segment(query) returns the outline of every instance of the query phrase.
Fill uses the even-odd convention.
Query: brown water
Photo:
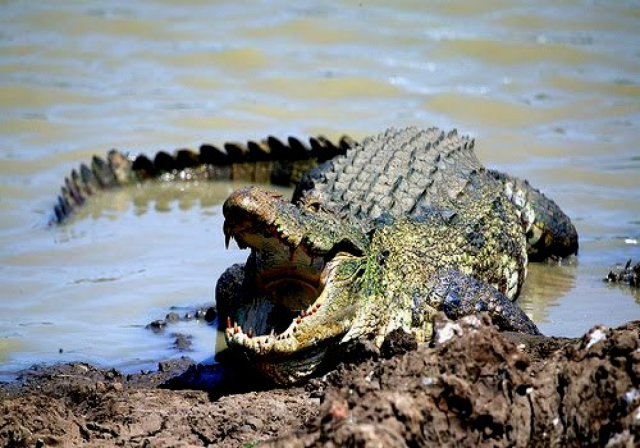
[[[332,136],[349,133],[359,138],[393,125],[456,127],[477,137],[479,157],[489,165],[523,176],[554,198],[575,221],[581,236],[580,256],[562,266],[534,265],[520,304],[547,334],[576,336],[597,323],[615,325],[640,316],[640,293],[600,282],[610,265],[640,258],[640,134],[640,4],[632,1],[536,1],[510,1],[374,2],[334,1],[319,5],[313,2],[210,2],[193,0],[185,2],[156,1],[124,2],[42,2],[4,1],[0,17],[0,372],[6,374],[35,362],[82,360],[130,369],[152,366],[154,360],[172,355],[170,335],[156,336],[143,328],[147,322],[164,316],[171,305],[190,307],[211,302],[216,278],[231,262],[244,260],[246,253],[223,250],[220,205],[232,185],[147,186],[103,196],[68,227],[46,228],[61,179],[77,164],[114,146],[146,152],[227,140],[322,133]],[[208,359],[216,346],[213,328],[192,323],[174,329],[195,334],[195,359]]]

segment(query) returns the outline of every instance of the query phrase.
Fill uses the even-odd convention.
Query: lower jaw
[[[254,367],[262,374],[277,384],[282,385],[290,385],[305,380],[315,372],[321,363],[327,350],[327,346],[316,346],[312,348],[303,350],[301,353],[296,353],[292,355],[276,357],[272,359],[264,359],[254,360]]]
[[[324,364],[325,356],[330,350],[332,354],[327,358],[333,366],[335,359],[332,352],[339,343],[343,335],[341,334],[319,342],[313,345],[302,348],[290,353],[276,353],[260,354],[239,346],[237,347],[244,352],[244,358],[248,360],[252,368],[278,385],[287,386],[303,381],[316,374],[325,370]]]

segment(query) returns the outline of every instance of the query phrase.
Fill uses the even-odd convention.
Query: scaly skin
[[[349,212],[360,218],[378,217],[381,205],[388,204],[391,194],[379,203],[360,197],[353,198],[353,192],[363,191],[359,182],[348,187],[324,178],[327,165],[341,164],[334,171],[346,170],[347,159],[340,162],[338,157],[358,144],[346,135],[335,143],[322,136],[310,138],[308,144],[290,136],[285,142],[271,136],[259,142],[249,141],[243,144],[229,142],[218,146],[207,144],[201,145],[200,150],[180,149],[171,154],[163,151],[156,153],[152,160],[143,154],[135,155],[113,149],[103,158],[94,156],[91,162],[73,170],[65,180],[50,220],[50,224],[63,224],[92,196],[102,191],[155,179],[169,182],[174,180],[189,181],[213,180],[218,181],[238,181],[296,187],[294,202],[318,182],[320,192],[328,187],[335,196],[349,190],[345,198],[334,198],[333,205],[340,203]],[[527,239],[527,245],[530,261],[565,257],[576,252],[578,243],[575,228],[554,202],[529,185],[527,181],[493,170],[486,171],[502,184],[505,193],[516,208],[516,212],[521,218]],[[417,201],[423,192],[419,182],[395,204],[395,215],[399,216],[408,211],[397,205],[405,201]],[[474,160],[473,141],[463,137],[462,151],[468,160]],[[392,169],[389,178],[406,174],[406,165]],[[386,164],[374,157],[367,162],[376,169]],[[372,206],[365,211],[352,209],[354,204],[359,208],[366,202]],[[423,182],[434,181],[432,174],[422,173]],[[431,136],[439,131],[431,129]]]
[[[295,186],[309,169],[344,152],[355,144],[348,136],[335,143],[321,136],[310,138],[307,144],[291,136],[284,142],[274,137],[269,137],[259,142],[249,141],[244,144],[228,142],[220,146],[202,144],[200,150],[180,149],[171,154],[161,151],[155,154],[152,161],[145,154],[133,155],[112,149],[105,159],[94,156],[90,164],[83,164],[66,178],[53,213],[50,224],[61,224],[68,220],[78,208],[82,206],[89,197],[101,191],[155,179],[166,181],[179,180],[196,181],[200,180],[239,181],[258,183],[269,183],[282,186]]]
[[[241,352],[260,371],[282,385],[298,382],[314,372],[328,350],[355,340],[369,340],[379,347],[387,334],[398,328],[414,333],[420,342],[431,338],[433,317],[440,311],[453,318],[485,310],[500,328],[537,334],[537,328],[510,299],[517,297],[526,275],[528,233],[538,210],[558,210],[542,217],[540,228],[547,229],[546,223],[570,221],[542,195],[528,194],[534,190],[522,182],[514,188],[526,194],[504,194],[511,177],[498,178],[484,169],[473,153],[473,142],[454,133],[445,134],[435,129],[424,131],[407,129],[387,132],[364,142],[305,176],[290,203],[277,194],[252,187],[234,192],[224,204],[224,234],[252,252],[245,267],[236,265],[220,278],[216,292],[220,317],[228,316],[225,334],[229,348]],[[546,243],[547,252],[555,252],[554,241],[575,241],[574,253],[577,248],[577,236],[553,235]],[[523,196],[534,198],[533,204],[522,200]]]
[[[504,186],[504,191],[508,199],[514,204],[516,211],[521,219],[527,240],[527,251],[530,261],[542,261],[549,258],[563,258],[575,254],[578,247],[578,236],[575,228],[569,219],[553,201],[547,198],[539,191],[531,186],[526,180],[522,180],[510,175],[492,170],[486,171]]]
[[[90,166],[83,165],[65,180],[52,222],[61,224],[92,195],[100,191],[150,180],[235,180],[296,186],[292,203],[277,194],[250,187],[233,193],[224,205],[226,235],[252,251],[246,264],[231,266],[220,278],[216,287],[217,305],[229,347],[244,354],[257,369],[282,385],[300,381],[315,371],[327,352],[355,340],[369,340],[379,346],[388,333],[399,328],[414,333],[420,342],[431,338],[433,316],[440,311],[453,319],[483,310],[503,329],[537,333],[537,328],[512,301],[518,295],[526,275],[527,252],[532,259],[564,257],[577,252],[577,234],[571,222],[553,202],[523,180],[484,168],[474,155],[474,140],[433,128],[422,132],[415,129],[392,130],[358,144],[346,136],[336,145],[321,137],[310,139],[309,146],[292,137],[284,143],[272,137],[260,142],[227,143],[222,148],[203,144],[199,152],[182,149],[171,155],[160,151],[152,161],[144,155],[133,157],[112,149],[106,160],[95,157]]]

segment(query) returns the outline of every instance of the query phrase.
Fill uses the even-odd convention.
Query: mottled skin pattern
[[[475,156],[471,139],[435,129],[390,130],[351,149],[309,173],[296,190],[292,203],[273,193],[253,187],[234,192],[223,207],[227,240],[234,238],[241,248],[252,248],[246,266],[234,266],[221,277],[216,288],[219,314],[228,316],[226,337],[229,348],[243,353],[256,368],[282,385],[298,381],[313,373],[328,350],[355,340],[369,340],[379,347],[387,334],[398,328],[414,333],[419,341],[430,340],[434,315],[440,311],[453,318],[485,310],[500,328],[537,334],[537,328],[511,300],[517,297],[526,275],[527,248],[542,256],[565,256],[577,251],[577,233],[566,216],[551,201],[525,183],[511,177],[486,171]]]
[[[474,140],[432,128],[424,131],[415,129],[391,130],[358,144],[347,137],[334,144],[323,137],[311,138],[308,145],[292,137],[284,142],[271,137],[259,142],[229,143],[222,146],[202,145],[199,152],[183,149],[171,154],[160,152],[152,159],[111,150],[106,160],[95,157],[90,166],[83,165],[65,180],[51,223],[62,223],[95,192],[150,180],[239,180],[297,187],[291,202],[279,195],[253,187],[234,192],[224,205],[224,233],[252,251],[246,264],[231,266],[218,280],[216,296],[220,322],[230,348],[246,357],[255,368],[282,385],[300,381],[314,372],[330,350],[338,350],[352,341],[370,341],[379,347],[387,333],[399,328],[414,333],[420,342],[430,340],[434,315],[440,311],[453,318],[484,311],[503,329],[538,334],[537,328],[511,300],[517,297],[526,275],[527,253],[531,259],[560,258],[576,253],[578,244],[575,228],[554,202],[520,179],[484,168],[473,153]]]
[[[487,170],[488,174],[503,184],[506,196],[516,207],[517,212],[521,218],[527,241],[527,250],[529,261],[540,261],[550,258],[562,258],[576,253],[578,245],[578,239],[576,230],[570,220],[562,211],[555,202],[545,197],[541,192],[530,186],[528,182],[494,170]]]

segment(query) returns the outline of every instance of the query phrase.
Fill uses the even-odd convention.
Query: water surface
[[[534,265],[520,303],[546,334],[576,336],[598,323],[617,325],[640,316],[640,293],[601,282],[610,266],[640,257],[640,152],[638,147],[640,110],[640,5],[632,1],[527,2],[514,0],[418,2],[347,1],[313,2],[207,2],[195,0],[177,3],[165,1],[64,2],[6,1],[0,19],[0,371],[5,375],[36,362],[80,360],[132,370],[152,366],[157,359],[175,356],[169,332],[159,337],[144,329],[146,322],[163,317],[171,306],[193,307],[211,302],[216,278],[230,263],[244,260],[246,253],[224,250],[220,205],[233,185],[147,185],[102,196],[67,227],[46,227],[60,183],[71,168],[112,147],[145,152],[275,135],[350,134],[358,138],[396,125],[455,127],[477,138],[478,155],[487,164],[526,178],[556,200],[574,220],[581,237],[580,255],[561,266]],[[215,330],[204,324],[187,323],[173,329],[195,334],[193,358],[207,360],[215,350]]]

